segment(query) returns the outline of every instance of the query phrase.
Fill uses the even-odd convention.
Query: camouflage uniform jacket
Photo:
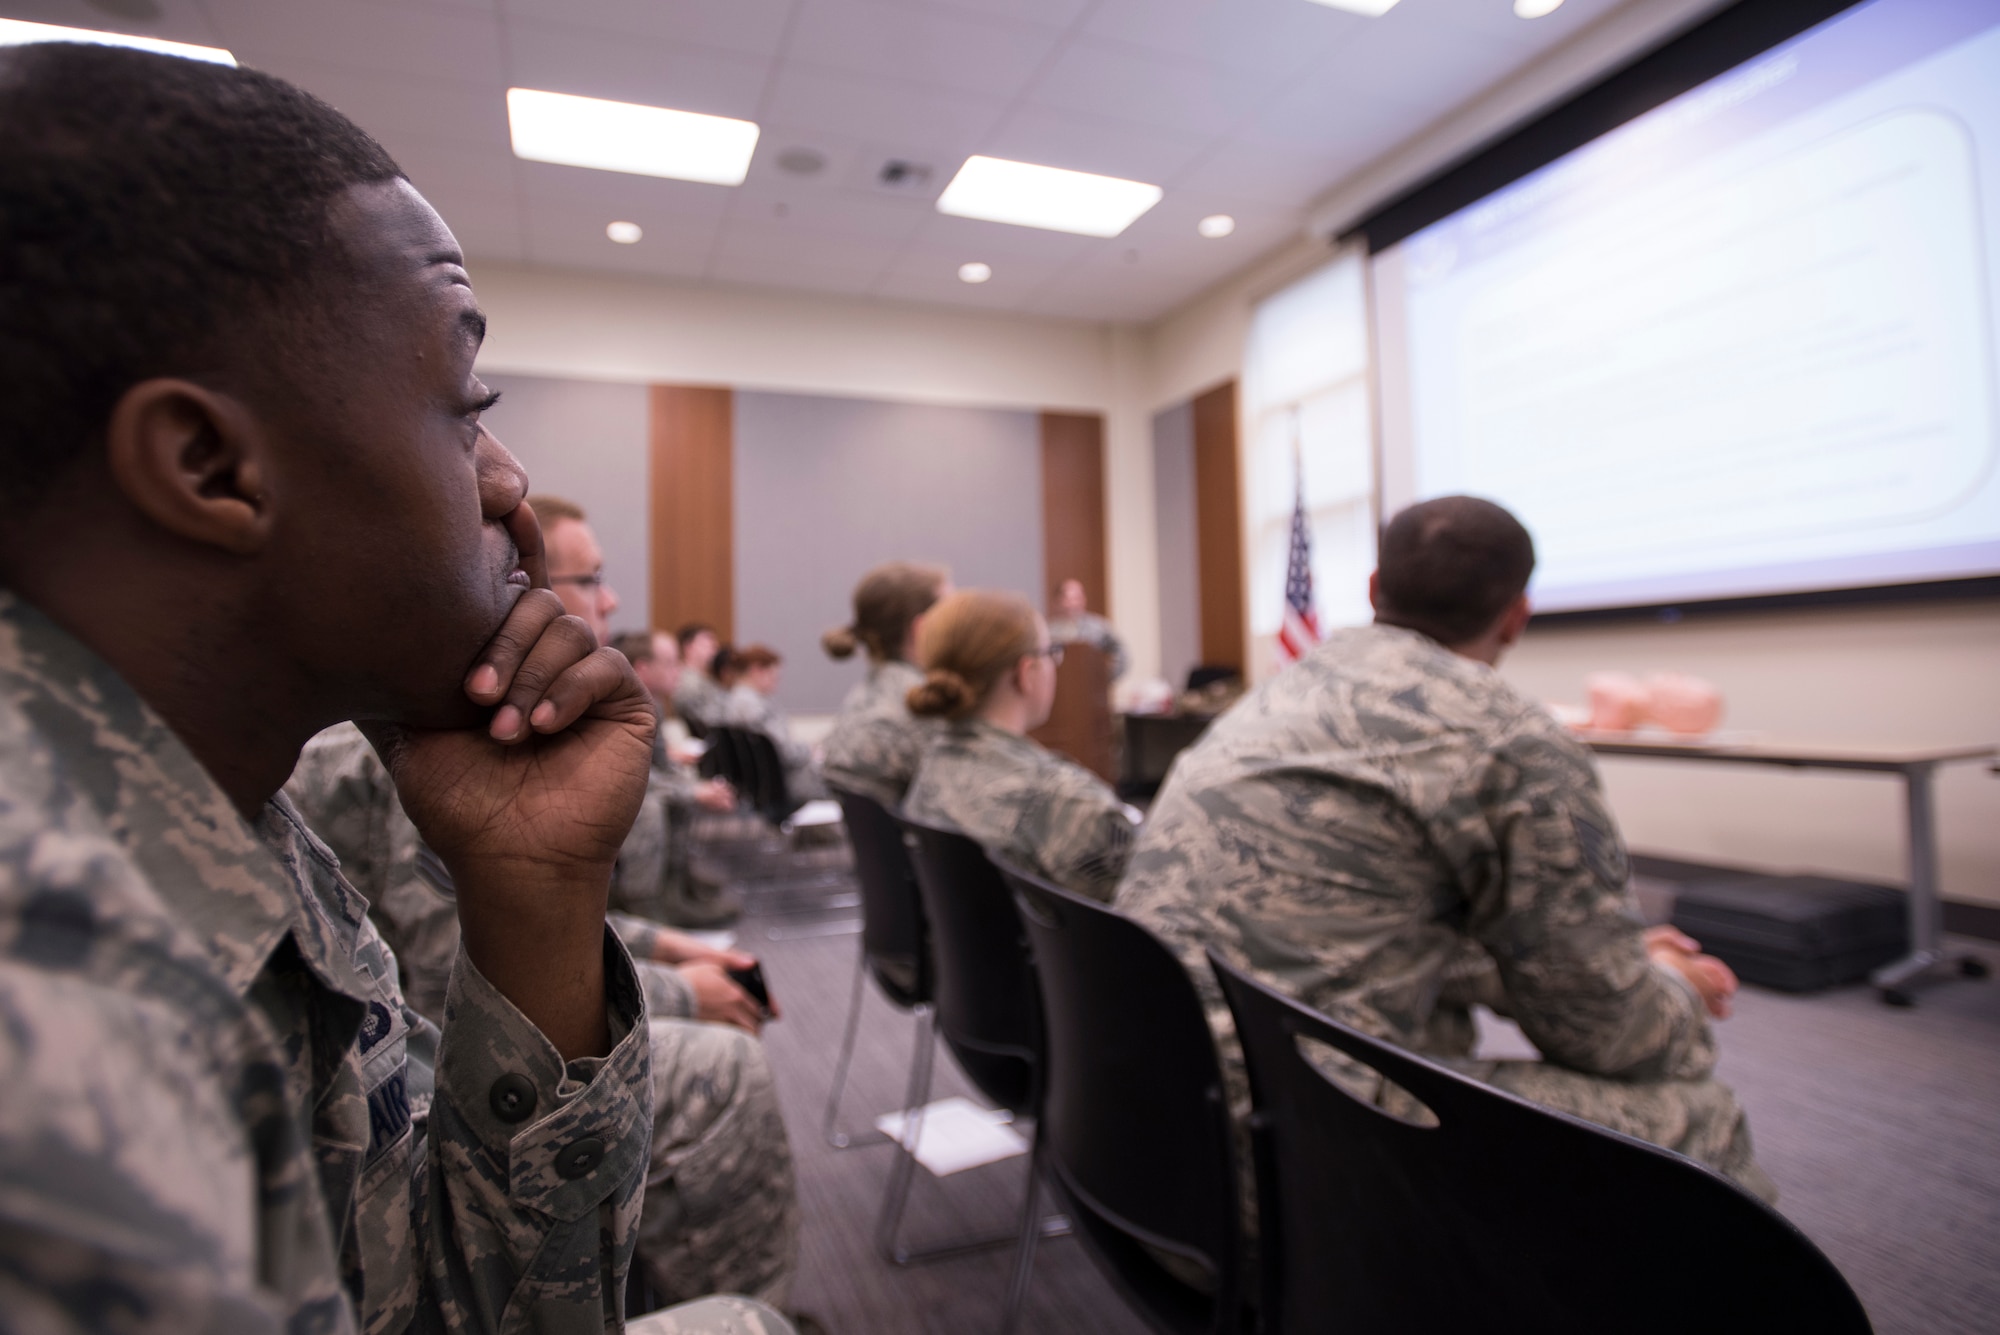
[[[762,732],[771,739],[788,774],[810,768],[812,761],[811,750],[793,736],[787,717],[772,699],[745,682],[734,687],[724,696],[719,722],[726,726]]]
[[[1111,678],[1115,680],[1126,672],[1130,660],[1121,640],[1107,619],[1095,613],[1086,612],[1074,618],[1056,616],[1048,622],[1052,643],[1063,644],[1080,642],[1090,644],[1105,655]]]
[[[1579,1071],[1634,1080],[1697,1079],[1711,1071],[1716,1049],[1693,989],[1647,959],[1624,852],[1589,755],[1542,707],[1513,690],[1496,672],[1409,630],[1375,626],[1342,631],[1247,696],[1177,760],[1153,807],[1115,904],[1177,948],[1212,1007],[1221,1003],[1202,952],[1206,945],[1319,1010],[1375,1034],[1423,1051],[1442,994],[1476,946],[1495,963],[1502,1004],[1548,1060]]]
[[[721,714],[725,694],[717,682],[705,672],[690,669],[682,671],[674,693],[675,710],[683,719],[704,727],[713,726],[722,722]]]
[[[349,722],[324,731],[308,743],[285,790],[311,829],[336,856],[345,879],[365,898],[368,915],[395,956],[407,1004],[435,1024],[443,1024],[447,987],[461,939],[452,878],[403,811],[388,773],[361,731]],[[661,928],[640,918],[614,913],[607,920],[634,957],[650,1015],[687,1018],[694,1014],[693,992],[674,970],[650,965]],[[618,876],[625,877],[630,863],[657,876],[662,853],[653,846],[665,817],[651,791],[621,855]]]
[[[1030,739],[976,720],[948,724],[927,750],[903,802],[903,814],[919,822],[962,832],[984,846],[990,854],[1081,895],[1104,901],[1112,897],[1133,845],[1135,829],[1123,803],[1097,776]]]
[[[930,739],[939,731],[936,721],[913,717],[907,706],[907,694],[925,680],[922,670],[900,659],[872,664],[867,678],[850,690],[824,743],[823,777],[829,782],[869,797],[893,812],[901,803]]]
[[[605,942],[613,1052],[566,1065],[545,1038],[461,957],[447,1004],[454,1021],[444,1036],[402,1002],[392,957],[328,853],[281,794],[248,823],[167,727],[110,668],[33,608],[0,591],[0,1240],[0,1303],[10,1328],[50,1331],[602,1331],[614,1318],[634,1243],[652,1118],[647,1023],[629,959],[613,937]],[[503,1092],[530,1110],[526,1117],[502,1111]]]

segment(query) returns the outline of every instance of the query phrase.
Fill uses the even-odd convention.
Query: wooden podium
[[[1064,658],[1057,670],[1057,690],[1049,721],[1029,735],[1051,750],[1068,756],[1109,783],[1115,784],[1113,723],[1110,705],[1111,678],[1108,660],[1102,652],[1085,642],[1072,642],[1064,645]]]

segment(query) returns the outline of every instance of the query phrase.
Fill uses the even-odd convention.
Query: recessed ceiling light
[[[961,281],[970,284],[980,284],[988,281],[992,275],[991,265],[981,262],[969,262],[960,266],[957,273]]]
[[[124,47],[231,66],[238,64],[232,53],[224,49],[133,35],[96,31],[10,19],[0,19],[0,46],[29,44],[40,42],[72,42]]]
[[[637,244],[643,237],[643,229],[634,222],[620,220],[610,222],[606,227],[606,235],[613,242],[625,245]]]
[[[684,111],[512,87],[507,94],[513,150],[522,159],[698,182],[733,185],[742,183],[759,135],[759,126],[751,122]]]
[[[1099,237],[1115,237],[1160,200],[1164,193],[1158,185],[976,155],[968,158],[938,200],[937,209],[946,214]]]
[[[1235,220],[1231,215],[1217,214],[1202,218],[1197,225],[1197,231],[1203,238],[1218,239],[1230,235],[1235,229]]]
[[[1313,2],[1328,7],[1368,17],[1379,17],[1395,6],[1398,0],[1313,0]]]
[[[1532,19],[1542,17],[1558,9],[1564,0],[1514,0],[1513,11],[1519,18]]]

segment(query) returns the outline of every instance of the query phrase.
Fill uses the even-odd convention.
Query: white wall
[[[1108,325],[950,311],[936,308],[745,289],[705,287],[482,264],[473,269],[474,287],[490,321],[481,370],[635,382],[668,382],[972,406],[1095,411],[1106,417],[1107,525],[1110,579],[1107,607],[1132,647],[1136,675],[1158,672],[1158,596],[1154,566],[1147,342],[1133,329]]]
[[[1884,745],[2000,743],[2000,601],[1986,601],[1711,615],[1680,622],[1533,628],[1502,666],[1506,675],[1539,699],[1581,701],[1583,676],[1589,671],[1679,669],[1715,680],[1725,692],[1728,726],[1782,738]],[[1894,777],[1618,759],[1601,766],[1628,843],[1644,851],[1778,870],[1810,870],[1900,882],[1906,875],[1902,784]],[[1944,892],[1955,899],[2000,905],[2000,779],[1978,764],[1941,770],[1937,789]]]

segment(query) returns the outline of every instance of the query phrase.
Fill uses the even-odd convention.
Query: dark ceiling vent
[[[889,159],[882,164],[876,175],[876,183],[882,188],[900,192],[919,193],[927,188],[932,178],[933,172],[930,166],[902,159]]]

